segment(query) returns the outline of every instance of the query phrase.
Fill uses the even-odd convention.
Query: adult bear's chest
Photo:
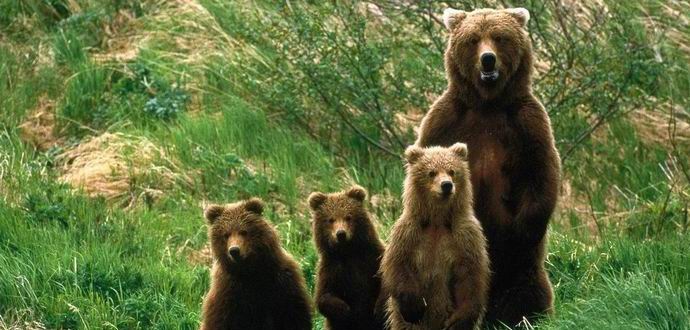
[[[517,162],[517,156],[521,140],[507,113],[503,112],[490,113],[486,114],[468,111],[460,120],[454,132],[456,140],[468,144],[471,180],[473,185],[475,204],[475,213],[489,235],[496,225],[506,224],[511,221],[514,210],[510,208],[511,190],[511,174]]]

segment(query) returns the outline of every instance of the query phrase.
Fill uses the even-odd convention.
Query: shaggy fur
[[[218,205],[207,206],[204,213],[209,227],[208,234],[211,241],[214,262],[211,278],[211,287],[204,300],[202,313],[203,321],[201,328],[206,330],[219,329],[243,330],[248,329],[265,329],[306,330],[311,329],[311,308],[304,280],[298,264],[281,248],[279,239],[275,230],[262,216],[263,203],[256,198],[224,206]]]
[[[367,193],[362,187],[355,186],[343,192],[328,194],[317,192],[311,194],[308,200],[313,216],[312,224],[315,244],[320,256],[316,289],[316,300],[318,311],[326,317],[326,329],[335,330],[374,330],[383,329],[384,321],[382,302],[380,295],[381,282],[378,272],[384,247],[378,236],[364,203]]]
[[[529,319],[552,311],[553,301],[552,289],[544,265],[547,226],[557,201],[560,172],[560,163],[547,113],[531,91],[531,80],[533,57],[531,43],[525,27],[529,16],[525,9],[499,10],[482,9],[472,12],[448,11],[445,18],[450,34],[445,60],[448,88],[432,106],[422,122],[416,146],[448,146],[458,142],[467,143],[469,150],[469,164],[475,199],[474,209],[488,239],[492,272],[490,300],[487,316],[489,322],[499,321],[513,326],[525,317]],[[498,81],[482,82],[480,54],[488,50],[497,54]]]
[[[461,329],[474,329],[479,327],[487,302],[489,270],[485,239],[480,224],[474,216],[472,208],[472,190],[467,162],[467,150],[465,145],[459,143],[447,148],[435,147],[424,149],[413,146],[406,151],[406,175],[403,197],[403,213],[392,229],[389,245],[384,255],[381,267],[384,291],[390,294],[388,304],[389,322],[392,330]],[[452,182],[452,190],[445,195],[441,186]]]

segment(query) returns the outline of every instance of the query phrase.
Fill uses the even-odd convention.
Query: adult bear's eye
[[[242,236],[246,236],[248,232],[246,230],[242,230],[238,232],[240,233],[239,234]]]
[[[436,171],[429,171],[428,175],[430,176],[428,177],[432,177],[436,176]]]
[[[349,222],[352,220],[351,215],[350,217],[349,215],[345,217],[345,219],[348,223]]]
[[[328,223],[332,224],[333,222],[334,224],[335,219],[333,218],[329,218],[328,221]]]
[[[453,170],[449,170],[448,173],[448,175],[452,177],[453,176],[455,175],[455,171]]]

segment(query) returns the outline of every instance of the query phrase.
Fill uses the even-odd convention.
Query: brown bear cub
[[[481,226],[474,215],[472,205],[472,189],[468,170],[466,145],[458,143],[448,148],[437,147],[423,148],[412,146],[406,150],[406,176],[403,195],[403,212],[393,228],[381,266],[383,290],[389,294],[388,309],[391,330],[462,329],[475,329],[480,326],[488,298],[489,264],[485,239]]]
[[[214,261],[211,277],[211,287],[204,300],[202,312],[203,320],[201,329],[230,329],[234,330],[253,329],[285,329],[304,330],[311,329],[311,307],[303,276],[299,266],[281,247],[278,235],[275,230],[262,216],[263,202],[255,198],[244,201],[225,205],[210,205],[204,210],[204,215],[208,222],[208,232]]]
[[[530,320],[553,310],[553,297],[551,285],[544,264],[547,226],[557,201],[560,174],[560,163],[548,115],[532,92],[533,51],[526,27],[530,13],[522,8],[500,10],[482,9],[471,12],[448,9],[444,12],[444,21],[449,31],[449,40],[445,55],[445,65],[448,88],[433,105],[422,121],[416,145],[421,147],[434,146],[450,146],[457,142],[466,143],[469,149],[469,165],[475,201],[474,210],[487,238],[492,272],[489,306],[485,322],[495,324],[501,322],[513,327],[525,317]]]
[[[317,192],[311,194],[308,200],[313,216],[312,224],[315,244],[320,256],[316,289],[316,302],[319,312],[326,317],[326,329],[337,330],[367,330],[384,329],[383,299],[379,299],[381,282],[378,272],[384,249],[364,204],[367,192],[359,186],[355,186],[343,192],[328,194]]]

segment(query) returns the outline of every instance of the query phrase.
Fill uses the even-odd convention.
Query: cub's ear
[[[367,193],[367,191],[362,187],[358,185],[355,185],[349,189],[346,193],[347,196],[360,202],[362,202],[366,199]]]
[[[466,144],[462,143],[454,143],[450,148],[451,151],[463,160],[467,160],[468,158],[468,149]]]
[[[326,201],[327,197],[324,193],[318,192],[313,192],[308,198],[308,203],[311,209],[315,211],[316,210]]]
[[[221,216],[225,209],[223,206],[214,204],[209,204],[211,205],[206,206],[204,210],[204,216],[210,225],[211,224],[212,224]]]
[[[405,152],[405,158],[408,164],[413,164],[423,156],[424,152],[424,150],[418,146],[412,145],[407,148]]]
[[[508,9],[505,9],[506,12],[518,21],[521,25],[521,26],[526,28],[528,22],[530,18],[530,14],[528,10],[524,8],[512,8]]]
[[[443,13],[443,21],[445,26],[449,31],[454,29],[454,28],[459,26],[462,21],[467,17],[467,13],[464,11],[451,8],[446,8]]]
[[[254,197],[245,201],[244,205],[247,211],[254,213],[261,216],[264,208],[264,203],[261,199]]]

